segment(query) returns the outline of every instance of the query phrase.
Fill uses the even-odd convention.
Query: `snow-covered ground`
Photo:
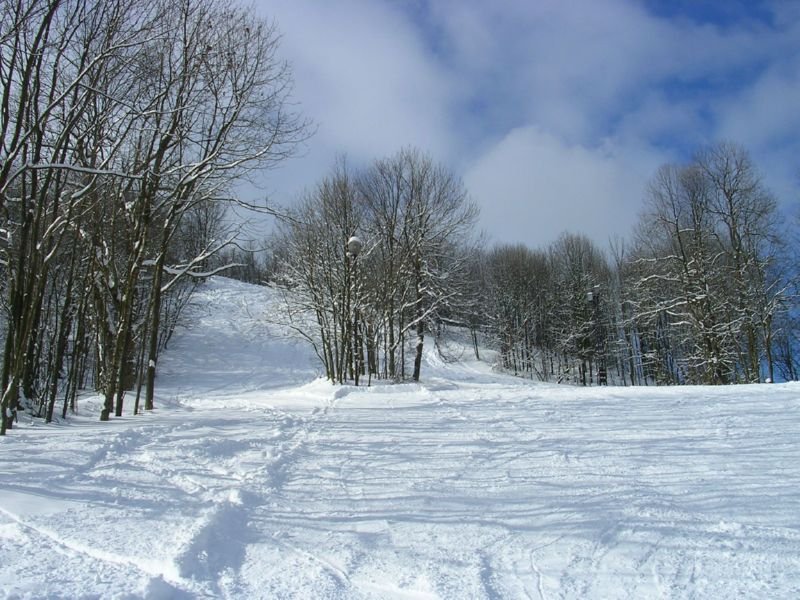
[[[449,364],[429,354],[421,385],[380,383],[369,388],[335,387],[319,379],[311,351],[267,321],[267,290],[216,277],[204,286],[189,309],[192,326],[177,331],[160,366],[156,413],[99,423],[91,399],[81,405],[82,416],[49,427],[26,419],[0,442],[0,598],[309,598],[489,598],[800,598],[800,385],[792,384],[714,388],[580,388],[535,384],[492,373],[487,364],[465,360]]]

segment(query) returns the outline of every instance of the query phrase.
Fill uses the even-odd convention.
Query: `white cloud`
[[[552,242],[565,230],[587,234],[602,246],[614,233],[627,237],[637,217],[646,184],[654,170],[664,157],[644,148],[634,151],[609,144],[599,148],[570,145],[553,135],[534,127],[524,127],[511,132],[471,166],[464,180],[482,210],[482,224],[496,241],[507,243],[521,242],[533,247],[542,246]]]
[[[780,2],[774,30],[757,21],[721,26],[655,17],[637,0],[528,1],[436,0],[401,3],[377,0],[270,0],[261,4],[264,14],[275,17],[283,36],[281,51],[294,68],[299,108],[319,126],[306,155],[271,173],[264,187],[285,202],[328,172],[336,153],[344,153],[358,166],[412,144],[461,171],[471,192],[484,208],[483,224],[494,239],[539,244],[554,239],[563,230],[582,232],[601,242],[613,233],[627,235],[639,209],[644,186],[660,163],[685,159],[692,148],[726,137],[750,148],[756,161],[766,160],[767,184],[790,190],[789,173],[797,171],[798,107],[800,71],[790,62],[800,55],[800,27]]]
[[[739,143],[748,150],[763,176],[766,184],[783,205],[793,204],[795,212],[800,195],[800,110],[800,62],[794,73],[769,71],[752,87],[745,90],[741,96],[726,100],[720,112],[719,137]]]
[[[271,177],[277,194],[290,195],[312,185],[331,168],[335,154],[344,153],[357,165],[390,154],[405,146],[417,146],[437,155],[446,155],[454,145],[450,117],[450,89],[447,76],[425,52],[420,35],[401,14],[380,3],[356,0],[341,0],[334,3],[324,3],[311,0],[276,0],[260,6],[264,14],[275,19],[282,33],[281,54],[291,63],[295,81],[295,96],[304,115],[313,120],[317,128],[315,136],[310,140],[308,153]],[[294,181],[300,175],[306,182]]]
[[[719,130],[722,135],[758,147],[797,140],[797,134],[800,129],[800,57],[793,64],[770,70],[765,73],[751,86],[738,95],[728,99],[721,105]]]

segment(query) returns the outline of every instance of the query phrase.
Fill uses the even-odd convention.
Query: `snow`
[[[365,598],[396,599],[459,598],[800,598],[800,384],[703,388],[583,388],[537,384],[497,374],[455,343],[445,348],[446,361],[429,347],[420,384],[375,384],[371,387],[333,386],[321,379],[310,348],[273,323],[276,307],[269,290],[216,277],[204,284],[188,308],[191,326],[178,329],[160,363],[155,412],[98,423],[99,398],[84,399],[79,416],[50,426],[26,418],[0,442],[0,598],[113,598],[118,600],[213,598]]]

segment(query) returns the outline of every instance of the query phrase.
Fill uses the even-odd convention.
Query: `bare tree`
[[[410,331],[416,335],[412,379],[419,380],[426,327],[445,311],[451,311],[465,291],[460,274],[466,274],[469,254],[466,250],[476,213],[459,179],[416,150],[403,150],[392,158],[381,160],[354,177],[342,162],[331,177],[324,180],[294,213],[292,221],[284,225],[280,245],[290,248],[281,274],[285,285],[292,288],[293,314],[302,309],[314,314],[318,329],[316,334],[300,328],[314,344],[330,379],[339,382],[362,375],[401,378],[405,375],[404,343]],[[347,254],[347,240],[356,233],[364,238],[364,247],[357,257]]]
[[[773,376],[774,319],[785,305],[786,281],[775,276],[776,252],[781,243],[775,219],[775,202],[762,185],[748,156],[742,149],[730,144],[720,144],[702,151],[689,166],[664,166],[651,183],[646,211],[640,223],[635,261],[640,271],[637,313],[640,323],[651,332],[651,346],[660,352],[659,363],[668,382],[726,383],[739,381],[754,382],[761,380],[762,357],[766,359],[769,378]]]
[[[718,223],[715,234],[719,244],[727,258],[725,266],[728,277],[735,283],[737,293],[731,299],[731,309],[735,316],[740,344],[740,362],[745,382],[756,382],[760,380],[761,348],[765,350],[769,379],[773,378],[772,340],[774,319],[777,311],[781,310],[781,300],[785,295],[785,289],[780,279],[771,277],[775,262],[777,246],[782,245],[777,226],[776,202],[770,193],[765,189],[747,152],[741,147],[731,143],[721,143],[699,152],[695,161],[712,188],[710,210]]]
[[[555,290],[551,265],[547,252],[532,250],[522,245],[496,247],[486,256],[486,272],[487,276],[484,308],[490,317],[489,329],[494,342],[500,350],[500,358],[504,368],[516,374],[547,380],[551,373],[554,346],[550,337],[551,331],[552,300]]]
[[[440,311],[444,309],[463,291],[455,285],[455,274],[465,270],[468,252],[459,252],[459,245],[464,248],[477,218],[477,208],[468,198],[462,182],[450,172],[417,150],[409,149],[400,152],[392,158],[376,163],[372,170],[367,172],[360,186],[366,203],[373,208],[375,244],[380,247],[385,262],[379,266],[391,279],[384,283],[395,284],[383,295],[392,315],[386,319],[389,326],[397,322],[395,314],[401,316],[395,332],[390,333],[395,344],[401,343],[406,331],[414,329],[416,337],[412,379],[419,380],[427,323]]]
[[[5,432],[20,401],[51,419],[57,394],[73,395],[91,373],[91,381],[106,397],[101,419],[121,413],[123,399],[147,356],[147,407],[152,405],[156,358],[180,305],[182,280],[206,273],[203,264],[231,238],[219,230],[195,229],[204,237],[191,248],[180,235],[182,223],[201,215],[201,208],[238,201],[229,194],[234,180],[283,161],[306,135],[306,126],[289,105],[291,78],[287,65],[277,58],[278,35],[274,25],[225,0],[151,1],[18,0],[0,5],[0,217],[0,247],[7,312],[3,329],[2,428]]]
[[[562,369],[558,379],[572,378],[583,385],[594,383],[595,367],[605,369],[605,356],[607,341],[607,320],[605,314],[605,296],[608,292],[610,275],[609,268],[604,253],[584,235],[564,233],[549,249],[554,277],[556,301],[552,317],[553,336],[563,360]],[[577,375],[572,374],[576,371],[570,361],[577,357]]]
[[[278,35],[274,26],[257,19],[251,11],[212,0],[206,0],[177,8],[171,15],[176,23],[177,39],[166,39],[161,52],[168,62],[183,65],[174,81],[169,81],[164,91],[170,118],[165,136],[176,141],[174,159],[155,175],[166,185],[161,188],[161,202],[157,209],[163,212],[163,225],[160,243],[153,264],[145,409],[152,409],[158,351],[158,336],[162,290],[162,278],[170,242],[185,215],[199,202],[220,201],[232,182],[256,168],[267,168],[285,159],[306,135],[306,125],[289,109],[288,96],[292,82],[287,65],[277,58]],[[174,270],[175,278],[191,273],[191,269]]]
[[[144,36],[144,29],[134,28],[133,32],[121,27],[137,8],[134,3],[109,2],[92,8],[82,1],[5,3],[13,15],[9,30],[3,30],[0,66],[3,70],[2,119],[3,150],[0,156],[0,206],[9,279],[10,311],[3,366],[3,432],[10,424],[7,412],[18,407],[21,392],[24,402],[37,402],[43,395],[37,384],[41,362],[64,355],[57,347],[64,344],[75,288],[69,285],[56,301],[50,279],[64,257],[73,276],[80,264],[73,251],[61,253],[64,242],[75,241],[86,215],[92,210],[100,180],[114,179],[113,159],[119,147],[107,141],[118,131],[108,96],[114,92],[106,87],[109,73],[117,70],[127,47]],[[46,319],[54,314],[54,303],[61,304],[60,333],[47,336]],[[101,153],[98,140],[102,138],[105,144]],[[52,365],[42,371],[53,374]]]
[[[327,378],[340,383],[354,376],[354,331],[356,303],[353,272],[355,259],[348,254],[347,241],[361,228],[362,214],[356,203],[356,193],[350,172],[344,162],[340,160],[331,175],[320,182],[315,190],[306,196],[293,211],[291,219],[280,224],[280,233],[276,244],[281,247],[283,259],[279,267],[279,283],[290,291],[286,317],[288,323],[312,343],[325,368]],[[309,314],[317,325],[312,329],[306,319]]]

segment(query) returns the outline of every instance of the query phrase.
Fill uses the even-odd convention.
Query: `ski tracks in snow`
[[[165,415],[145,425],[119,428],[116,432],[93,427],[91,441],[64,437],[65,444],[57,457],[49,447],[50,461],[59,468],[39,474],[20,470],[4,488],[4,508],[0,508],[0,533],[9,552],[64,555],[64,569],[77,563],[92,563],[83,569],[97,573],[96,587],[108,579],[108,591],[120,586],[132,593],[138,588],[143,598],[254,597],[237,576],[247,557],[248,545],[264,536],[257,528],[285,482],[295,453],[300,452],[308,434],[308,418],[278,410],[262,409],[257,417],[260,427],[253,427],[254,412],[197,419],[194,413]],[[32,597],[78,597],[78,593],[60,590],[57,585],[49,592],[39,588]],[[49,508],[54,498],[68,511],[55,515]],[[114,535],[117,528],[127,531],[125,536]],[[54,578],[42,572],[42,582]]]
[[[112,598],[116,600],[213,598],[426,599],[494,599],[800,597],[799,449],[798,387],[652,390],[587,389],[540,385],[491,374],[486,366],[428,361],[423,384],[332,386],[312,379],[294,347],[252,322],[261,289],[214,279],[201,294],[191,328],[178,331],[160,366],[159,393],[182,397],[157,414],[74,427],[18,428],[0,446],[4,474],[0,487],[0,598]]]
[[[191,438],[197,440],[195,472],[206,473],[200,501],[208,505],[175,559],[180,576],[185,580],[202,583],[212,597],[235,598],[260,596],[240,576],[240,572],[250,558],[250,546],[264,539],[276,538],[275,532],[261,527],[290,475],[295,454],[301,452],[308,436],[308,420],[312,418],[292,415],[276,410],[266,410],[256,418],[264,427],[253,428],[251,424],[255,416],[251,414],[236,418],[222,418],[210,432]]]

